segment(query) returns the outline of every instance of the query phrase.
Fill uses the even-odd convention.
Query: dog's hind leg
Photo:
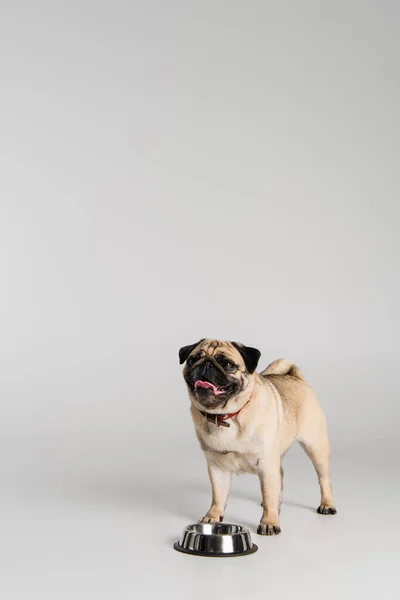
[[[283,494],[284,473],[284,471],[282,467],[282,465],[280,469],[281,477],[281,486],[279,502],[279,513],[280,511],[282,502]]]
[[[325,418],[321,410],[320,418],[316,419],[312,419],[311,423],[303,428],[299,437],[299,442],[312,462],[317,474],[321,492],[321,502],[317,512],[324,515],[332,515],[337,513],[333,500],[332,493],[332,488],[329,469],[330,457],[330,447]]]

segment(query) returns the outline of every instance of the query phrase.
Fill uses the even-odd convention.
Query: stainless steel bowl
[[[219,523],[215,524],[198,524],[188,525],[184,530],[180,541],[174,544],[174,548],[181,552],[194,555],[216,557],[241,556],[251,554],[257,551],[258,547],[252,542],[249,530],[239,525],[224,523]]]

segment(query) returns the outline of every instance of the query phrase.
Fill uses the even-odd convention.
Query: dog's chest
[[[238,474],[245,473],[256,473],[261,459],[255,454],[245,454],[237,452],[229,452],[225,453],[213,452],[213,462],[219,466],[223,470]]]
[[[218,428],[212,424],[201,431],[199,436],[202,448],[206,452],[212,453],[213,460],[220,468],[237,473],[255,473],[263,453],[263,446],[262,441],[256,436],[239,436],[235,427],[227,428]]]

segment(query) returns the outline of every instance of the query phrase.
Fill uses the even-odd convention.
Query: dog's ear
[[[248,347],[241,344],[235,342],[231,342],[234,347],[238,350],[242,357],[245,363],[247,370],[250,374],[254,373],[258,363],[261,353],[258,349],[252,347]]]
[[[204,341],[205,337],[199,341],[194,344],[193,344],[180,348],[179,353],[179,358],[180,364],[183,364],[187,359],[190,354],[200,343]]]

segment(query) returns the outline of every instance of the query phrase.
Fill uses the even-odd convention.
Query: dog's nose
[[[209,361],[206,361],[204,364],[204,375],[207,375],[213,372],[215,368],[213,364]]]

